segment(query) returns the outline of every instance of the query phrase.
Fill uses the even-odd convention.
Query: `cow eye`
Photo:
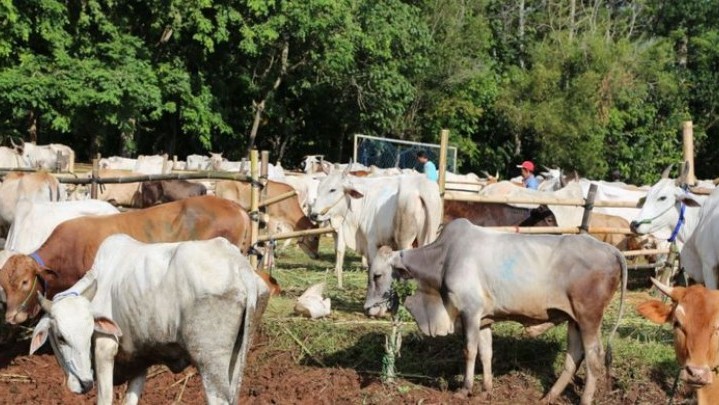
[[[666,196],[662,196],[657,200],[661,201],[665,201],[667,198]]]
[[[328,192],[332,193],[336,192],[336,189],[332,189]]]

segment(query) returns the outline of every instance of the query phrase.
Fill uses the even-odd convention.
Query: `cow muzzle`
[[[641,224],[640,222],[635,220],[630,223],[630,230],[635,233],[639,233],[638,230],[638,229]]]
[[[698,366],[686,365],[681,371],[680,376],[682,380],[694,388],[697,389],[701,388],[707,385],[712,384],[713,380],[713,374],[714,374],[710,368],[706,366]]]

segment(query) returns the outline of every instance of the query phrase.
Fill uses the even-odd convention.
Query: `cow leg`
[[[475,370],[475,365],[479,347],[481,343],[486,343],[486,339],[482,342],[482,332],[480,330],[480,323],[478,318],[477,320],[473,314],[465,315],[463,317],[463,326],[465,333],[465,376],[463,386],[460,392],[467,395],[472,395]],[[491,329],[485,328],[490,334],[490,349],[489,356],[491,364]],[[491,389],[491,369],[490,367],[489,378],[489,386]],[[487,388],[487,373],[484,376],[484,384]],[[485,364],[483,360],[483,370],[486,370]],[[483,353],[485,348],[483,344]]]
[[[564,368],[560,376],[548,393],[542,400],[547,403],[551,403],[559,397],[573,377],[577,369],[583,360],[584,354],[584,349],[582,343],[582,336],[576,322],[570,320],[568,323],[568,345]]]
[[[113,401],[113,378],[114,358],[118,349],[118,344],[113,336],[98,335],[95,339],[95,369],[97,385],[97,405],[112,405]]]
[[[487,326],[481,327],[479,334],[479,347],[480,355],[483,371],[483,388],[487,393],[491,393],[493,386],[492,363],[493,350],[492,349],[492,335],[491,326]]]
[[[146,380],[147,374],[147,368],[142,373],[132,378],[128,383],[124,404],[127,405],[137,405],[143,391]]]
[[[581,399],[581,405],[591,405],[596,388],[598,375],[601,375],[603,368],[602,358],[603,350],[600,338],[600,329],[598,324],[596,327],[582,329],[582,339],[584,348],[586,355],[586,376],[585,387]]]
[[[343,266],[345,251],[345,244],[343,236],[341,231],[334,233],[335,249],[336,253],[335,272],[337,279],[337,285],[339,289],[343,289]]]

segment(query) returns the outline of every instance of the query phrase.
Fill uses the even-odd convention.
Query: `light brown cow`
[[[679,377],[697,391],[699,405],[719,404],[719,377],[715,376],[719,367],[719,291],[709,289],[700,285],[694,285],[687,288],[683,287],[668,287],[652,277],[652,281],[658,289],[672,300],[672,304],[668,305],[658,300],[645,301],[636,308],[640,314],[651,321],[660,324],[673,322],[674,330],[674,343],[677,360],[682,368]]]
[[[104,184],[99,186],[97,199],[109,202],[115,205],[119,205],[131,207],[141,207],[140,181],[134,183]],[[106,178],[144,176],[142,173],[124,170],[110,169],[101,169],[99,172],[99,178]],[[89,185],[86,190],[89,192]],[[88,178],[92,174],[88,173]]]
[[[622,217],[594,212],[591,215],[589,224],[590,228],[598,227],[607,228],[620,228],[629,230],[629,222]],[[627,235],[623,234],[605,233],[591,233],[591,235],[599,240],[612,245],[623,251],[628,250],[628,240]]]
[[[22,172],[11,172],[6,175],[0,187],[0,218],[8,224],[10,224],[14,221],[15,213],[15,208],[18,201],[24,199],[35,202],[41,202],[60,201],[65,199],[65,194],[63,188],[55,177],[44,171],[30,173]]]
[[[303,212],[296,197],[292,197],[267,206],[267,213],[270,217],[270,223],[267,228],[274,229],[278,228],[276,222],[288,224],[294,231],[318,228]],[[228,180],[226,181],[217,181],[215,188],[215,195],[238,203],[246,210],[250,211],[251,199],[251,184]],[[319,239],[317,235],[307,236],[298,239],[298,243],[302,250],[312,258],[318,258],[318,251]],[[267,198],[270,198],[293,191],[293,187],[287,184],[273,181],[268,181],[266,188]]]
[[[40,309],[35,291],[44,292],[48,298],[70,287],[81,278],[92,266],[98,247],[104,239],[113,234],[123,233],[143,242],[174,242],[190,240],[204,240],[216,237],[224,237],[237,246],[246,254],[249,247],[249,216],[238,204],[212,196],[199,196],[136,211],[104,216],[80,217],[61,223],[38,250],[31,255],[18,254],[10,257],[0,271],[0,286],[4,289],[7,299],[6,320],[10,323],[17,324],[37,315]]]

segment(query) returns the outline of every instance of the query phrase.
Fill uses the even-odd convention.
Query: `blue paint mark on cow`
[[[511,282],[516,280],[518,277],[518,275],[515,268],[518,261],[518,256],[511,256],[506,258],[501,262],[500,267],[500,276],[503,281]]]

